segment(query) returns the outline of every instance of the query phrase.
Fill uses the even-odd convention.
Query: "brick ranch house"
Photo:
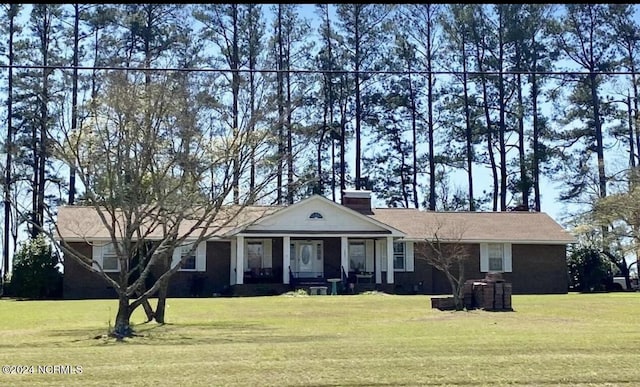
[[[502,271],[505,280],[512,283],[514,294],[568,293],[566,245],[575,242],[574,238],[545,213],[519,212],[432,212],[413,209],[391,208],[371,208],[371,191],[345,191],[343,205],[317,195],[288,206],[256,206],[244,208],[243,221],[222,229],[213,237],[201,243],[179,271],[172,277],[169,293],[170,297],[277,294],[299,287],[318,285],[332,286],[327,280],[333,279],[342,293],[374,289],[399,294],[448,294],[451,290],[444,274],[430,265],[423,257],[430,252],[424,239],[432,239],[437,234],[440,240],[451,240],[468,246],[470,254],[465,265],[465,279],[484,278],[488,271]],[[59,209],[57,221],[61,237],[74,248],[102,265],[105,270],[118,274],[118,267],[108,235],[92,207],[64,206]],[[115,298],[115,292],[98,275],[83,268],[70,258],[64,261],[64,298]],[[183,251],[189,248],[175,249],[173,260],[179,260]]]

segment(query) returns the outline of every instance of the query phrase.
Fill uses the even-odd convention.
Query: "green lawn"
[[[455,312],[430,309],[430,296],[400,296],[379,294],[343,296],[169,299],[166,325],[144,324],[141,310],[134,315],[137,331],[143,336],[122,342],[100,337],[113,321],[117,303],[113,300],[83,301],[24,301],[0,300],[0,365],[33,366],[33,374],[0,374],[0,386],[73,385],[189,386],[194,385],[281,386],[294,385],[351,386],[450,385],[638,385],[640,381],[640,293],[614,293],[610,294],[588,294],[512,296],[514,312]],[[82,374],[40,373],[37,366],[81,366]]]

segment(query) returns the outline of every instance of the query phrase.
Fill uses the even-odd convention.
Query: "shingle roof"
[[[471,242],[494,241],[529,243],[547,243],[562,244],[575,242],[575,238],[545,213],[523,212],[434,212],[411,209],[392,208],[394,209],[373,209],[373,213],[369,217],[394,228],[406,234],[405,239],[418,240],[427,238],[432,239],[437,232],[438,238]],[[61,206],[58,210],[57,222],[61,238],[69,241],[74,240],[110,239],[107,228],[103,224],[95,208],[84,206]],[[247,206],[226,224],[214,224],[208,230],[218,236],[222,236],[235,229],[239,230],[261,218],[282,209],[282,206]],[[180,232],[184,233],[193,225],[193,221],[186,221],[181,225]],[[154,230],[146,237],[150,239],[161,237],[160,230]],[[225,210],[232,212],[232,207]]]
[[[437,232],[439,239],[445,239],[465,241],[489,241],[545,243],[575,243],[575,238],[565,230],[547,214],[538,212],[433,212],[414,209],[393,209],[374,209],[371,217],[398,229],[407,234],[405,239],[419,239],[432,238]]]
[[[62,206],[58,208],[57,223],[59,230],[59,237],[68,241],[76,240],[109,239],[110,235],[108,230],[104,225],[96,209],[90,206],[77,206]],[[238,213],[238,207],[227,207],[219,212],[219,221],[212,224],[207,232],[220,236],[237,227],[250,224],[260,218],[276,211],[283,207],[273,206],[247,206]],[[197,222],[193,220],[185,220],[180,224],[179,234],[183,235]],[[161,238],[162,232],[158,227],[149,232],[147,239]],[[108,220],[110,215],[104,212]],[[228,216],[231,216],[230,221]]]

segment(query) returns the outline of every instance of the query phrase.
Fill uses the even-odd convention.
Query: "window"
[[[187,242],[187,243],[176,247],[173,252],[171,267],[174,267],[181,263],[179,271],[206,271],[206,242],[200,242],[195,249],[192,243]],[[189,251],[192,249],[193,247],[193,251]]]
[[[309,217],[311,219],[323,219],[323,215],[321,213],[317,212],[313,212]]]
[[[393,241],[392,260],[393,268],[395,272],[414,272],[414,243],[411,241]],[[380,268],[382,272],[386,272],[388,260],[387,257],[387,240],[376,240],[376,253],[380,258]]]
[[[257,269],[262,268],[263,258],[263,245],[262,241],[251,241],[247,243],[247,269]]]
[[[488,257],[489,271],[504,271],[504,264],[503,266],[504,258],[504,248],[503,244],[491,243],[488,246],[488,253],[489,253]]]
[[[110,243],[102,247],[102,267],[105,272],[115,272],[119,271],[119,261],[114,244]]]
[[[394,242],[393,247],[393,261],[394,271],[405,271],[405,244],[402,242]]]
[[[184,259],[180,269],[187,271],[192,271],[196,270],[196,252],[194,248],[190,253],[193,245],[184,245],[180,247],[181,251],[180,259]]]
[[[349,242],[349,269],[352,271],[365,271],[366,262],[366,258],[365,245],[364,241],[359,241],[355,242]]]
[[[480,272],[512,272],[512,243],[480,243]]]

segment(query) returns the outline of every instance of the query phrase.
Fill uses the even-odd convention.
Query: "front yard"
[[[430,296],[401,296],[378,294],[350,296],[212,298],[202,299],[169,299],[166,325],[140,324],[135,328],[141,336],[121,343],[102,337],[114,320],[117,304],[115,300],[79,301],[26,301],[0,300],[0,365],[13,366],[11,374],[0,374],[0,385],[20,386],[47,385],[75,386],[108,385],[149,386],[153,385],[260,386],[321,385],[325,386],[476,385],[631,385],[640,382],[640,293],[612,293],[608,294],[586,294],[513,296],[513,312],[458,312],[431,310]],[[138,324],[144,320],[140,309],[132,320]]]

